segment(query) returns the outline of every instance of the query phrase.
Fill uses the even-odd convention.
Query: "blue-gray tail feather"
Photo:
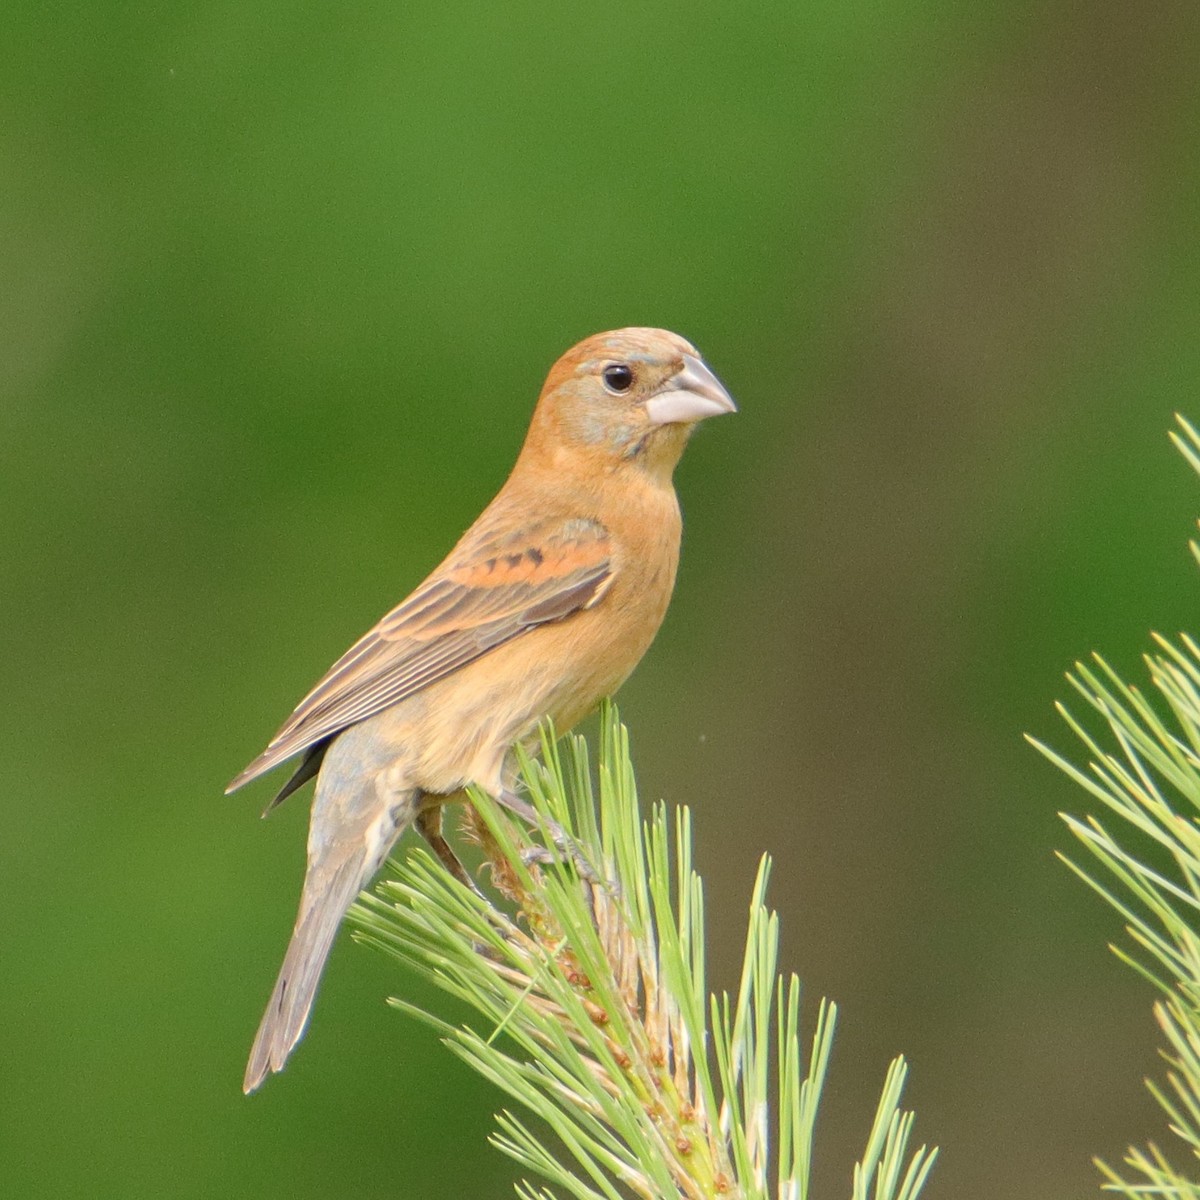
[[[319,892],[304,904],[268,1005],[261,1021],[250,1055],[244,1079],[244,1092],[249,1093],[258,1088],[269,1073],[281,1070],[306,1027],[323,969],[342,919],[359,892],[373,874],[377,864],[368,861],[365,847],[341,863],[330,878],[306,881],[306,893],[316,885]]]

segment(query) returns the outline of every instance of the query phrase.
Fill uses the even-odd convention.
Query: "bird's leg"
[[[545,827],[553,840],[559,858],[568,857],[572,860],[581,879],[592,885],[600,884],[600,880],[579,849],[565,831],[555,822],[538,814],[534,808],[510,789],[504,787],[495,798],[500,805],[535,828]],[[547,847],[535,846],[525,850],[521,856],[524,865],[545,864],[556,860],[556,854]]]
[[[538,827],[541,823],[541,819],[536,811],[530,803],[524,800],[509,788],[503,788],[494,796],[498,803],[506,810],[519,817],[533,827]],[[565,836],[561,828],[552,822],[548,822],[551,828],[551,832],[556,836]]]
[[[415,820],[416,827],[434,853],[456,879],[483,900],[488,901],[473,878],[463,865],[442,833],[442,813],[440,804],[423,808],[418,813]]]

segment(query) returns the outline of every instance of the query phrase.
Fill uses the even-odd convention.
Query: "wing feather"
[[[233,780],[226,791],[232,791],[296,754],[410,696],[538,625],[561,620],[597,602],[612,581],[609,534],[597,521],[573,520],[556,524],[545,523],[501,539],[467,538],[431,577],[349,649],[303,699],[260,756]]]

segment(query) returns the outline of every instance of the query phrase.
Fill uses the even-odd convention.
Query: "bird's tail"
[[[269,1072],[279,1072],[306,1028],[319,980],[343,916],[379,865],[365,846],[345,857],[330,875],[318,868],[306,878],[300,913],[283,963],[252,1048],[242,1087],[247,1094],[258,1088]]]

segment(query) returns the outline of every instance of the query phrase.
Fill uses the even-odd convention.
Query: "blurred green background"
[[[0,707],[8,748],[0,836],[3,971],[0,989],[0,1190],[13,1197],[505,1197],[514,1170],[484,1143],[497,1097],[381,998],[416,986],[345,938],[336,949],[308,1039],[286,1073],[248,1101],[239,1094],[244,1058],[287,940],[301,877],[306,801],[258,821],[269,787],[225,799],[221,790],[334,657],[432,567],[505,477],[547,366],[580,336],[620,324],[663,324],[692,338],[741,404],[741,415],[705,426],[677,476],[688,523],[677,597],[656,645],[622,695],[645,795],[694,805],[712,915],[715,982],[730,985],[756,858],[771,850],[788,965],[843,1006],[818,1167],[822,1195],[843,1196],[889,1056],[909,1055],[919,1136],[943,1146],[930,1197],[1059,1198],[1097,1193],[1090,1157],[1165,1132],[1139,1081],[1157,1066],[1149,993],[1104,950],[1117,922],[1052,857],[1068,841],[1055,812],[1086,803],[1020,740],[1026,729],[1069,746],[1051,709],[1071,660],[1097,647],[1134,673],[1150,628],[1197,630],[1197,580],[1186,550],[1200,489],[1165,437],[1175,409],[1200,417],[1196,4],[1082,3],[402,4],[208,0],[192,6],[8,2],[0,23]]]

